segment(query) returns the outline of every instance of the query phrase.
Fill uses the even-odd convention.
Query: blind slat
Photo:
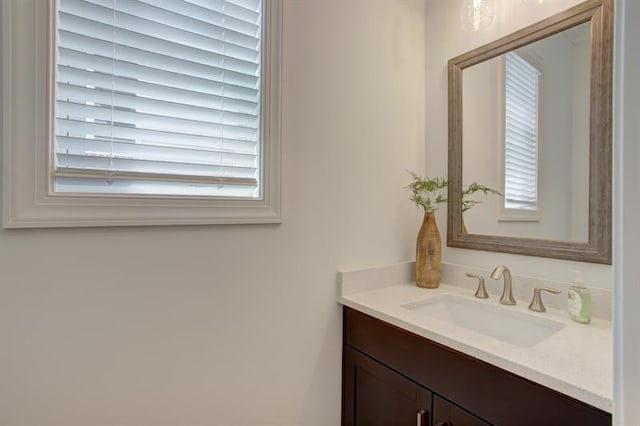
[[[163,2],[160,7],[141,0],[130,0],[116,2],[116,14],[126,14],[195,33],[213,37],[223,33],[231,40],[244,47],[255,47],[260,40],[259,25],[240,22],[222,14],[207,15],[202,13],[202,9],[179,1]],[[65,0],[62,10],[82,16],[89,16],[95,19],[104,19],[108,16],[112,16],[112,0]],[[110,12],[106,14],[103,9]],[[94,11],[100,11],[97,15]]]
[[[122,126],[133,128],[143,128],[176,133],[193,134],[214,137],[228,136],[232,135],[241,139],[248,140],[256,136],[259,127],[240,126],[212,121],[201,121],[193,119],[174,118],[166,115],[157,115],[109,108],[108,106],[82,104],[64,101],[57,101],[58,119],[66,117],[80,119],[95,120],[107,123],[118,123]]]
[[[201,106],[180,102],[155,99],[123,93],[113,93],[104,89],[82,87],[66,84],[59,84],[59,97],[67,102],[71,102],[75,104],[90,102],[108,107],[112,105],[116,108],[126,108],[134,110],[136,114],[147,114],[175,119],[185,119],[218,124],[224,124],[233,126],[258,128],[256,121],[258,117],[254,114],[242,113],[223,110],[224,106],[211,107]]]
[[[259,5],[253,12],[258,13],[249,15],[243,14],[238,14],[231,10],[227,10],[227,5],[230,5],[229,0],[205,0],[201,2],[202,6],[190,1],[166,0],[117,0],[116,5],[118,10],[125,10],[129,5],[136,6],[140,4],[145,4],[166,11],[171,12],[177,15],[191,18],[217,25],[222,25],[226,27],[242,33],[251,34],[255,36],[260,34],[260,22],[262,6],[259,0]],[[113,4],[113,0],[81,0],[83,1],[111,8]],[[136,8],[136,14],[142,15],[141,11]]]
[[[174,71],[187,68],[201,76],[224,74],[228,82],[257,83],[259,64],[240,60],[220,54],[189,48],[175,44],[156,39],[136,40],[123,40],[123,35],[121,31],[116,31],[117,41],[115,43],[98,37],[93,32],[87,35],[67,30],[59,30],[59,45],[63,47],[135,63],[143,63],[148,66],[169,71]]]
[[[113,172],[134,172],[150,174],[171,174],[185,176],[224,176],[248,178],[255,178],[256,168],[231,165],[205,164],[189,162],[185,163],[180,163],[176,161],[167,161],[147,159],[141,159],[121,158],[112,156],[90,155],[83,154],[79,155],[63,153],[58,153],[58,169],[70,168],[88,170],[99,170]]]
[[[258,10],[254,10],[244,7],[241,2],[234,2],[226,0],[186,0],[186,2],[197,5],[205,9],[230,15],[235,17],[235,19],[256,23],[260,18],[260,14]]]
[[[101,8],[105,11],[95,11],[89,18],[68,12],[60,12],[60,24],[67,28],[74,28],[75,32],[101,40],[110,41],[114,40],[120,44],[139,47],[151,51],[164,50],[170,47],[177,49],[186,49],[185,54],[196,55],[203,53],[221,55],[231,60],[246,62],[250,65],[256,64],[258,59],[259,51],[257,44],[249,48],[238,45],[229,40],[224,32],[217,37],[210,37],[175,28],[144,19],[133,17],[127,14],[117,14],[115,18],[116,24],[112,24],[113,18],[105,17],[106,8]]]
[[[165,70],[141,65],[131,62],[119,60],[112,60],[108,57],[76,51],[71,49],[60,48],[59,77],[64,73],[63,67],[78,69],[88,72],[97,72],[123,79],[128,79],[131,83],[138,82],[163,85],[186,90],[195,91],[258,103],[259,97],[259,91],[257,87],[242,85],[225,80],[226,76],[213,69],[210,74],[198,75],[189,72],[194,72],[187,67],[171,70]],[[134,76],[145,76],[143,81]]]
[[[226,144],[226,146],[239,145],[237,146],[258,145],[258,139],[250,140],[244,140],[227,137],[214,137],[203,135],[174,132],[160,131],[153,129],[135,128],[119,126],[117,123],[112,126],[109,124],[76,120],[64,118],[56,118],[57,135],[77,137],[83,138],[87,135],[98,135],[108,137],[112,134],[114,138],[126,140],[155,141],[158,143],[171,144],[181,143],[185,145],[204,146],[219,144]]]
[[[534,167],[537,162],[536,157],[537,159],[537,153],[529,147],[523,146],[510,146],[505,150],[505,154],[515,158],[519,158],[529,163]]]
[[[259,35],[254,29],[248,33],[238,31],[230,27],[228,19],[222,19],[220,23],[206,21],[175,13],[166,9],[149,5],[137,0],[129,0],[125,2],[119,0],[115,14],[115,23],[117,27],[138,32],[140,28],[145,28],[145,33],[156,35],[159,28],[175,35],[190,37],[195,40],[202,40],[213,39],[243,49],[254,54],[259,51]],[[109,25],[114,24],[114,15],[110,5],[113,0],[103,0],[99,4],[85,0],[65,0],[64,8],[60,10],[61,16],[67,14],[88,19]],[[176,42],[183,42],[184,38],[180,37]]]
[[[226,176],[188,176],[177,174],[150,174],[142,172],[116,171],[109,174],[107,178],[111,181],[126,180],[132,180],[158,182],[180,182],[188,184],[201,183],[215,183],[219,185],[232,185],[255,186],[258,182],[253,178],[241,178]],[[58,170],[56,174],[60,178],[88,180],[102,180],[106,173],[102,170],[80,169],[70,167]],[[93,185],[100,185],[100,182],[94,182]]]
[[[111,143],[115,146],[134,145],[140,149],[165,149],[191,152],[196,154],[200,152],[232,153],[236,155],[250,155],[255,158],[257,155],[257,144],[254,142],[242,142],[235,140],[216,140],[213,144],[211,138],[203,138],[204,143],[199,144],[173,140],[171,143],[152,140],[133,140],[119,139],[114,137],[113,140],[94,138],[88,139],[61,135],[57,135],[57,141],[62,147],[65,144],[77,144],[86,147],[87,144],[92,144]]]
[[[207,93],[193,90],[119,77],[115,77],[111,75],[94,71],[88,71],[65,66],[59,66],[59,81],[58,85],[61,94],[61,98],[65,98],[63,91],[67,87],[73,87],[82,88],[86,86],[104,90],[110,90],[111,84],[115,84],[123,93],[134,93],[139,96],[155,100],[174,102],[215,109],[223,109],[230,112],[257,115],[258,111],[258,102],[239,99],[211,93]]]
[[[67,137],[59,137],[59,151],[66,154],[94,156],[110,154],[112,151],[114,156],[123,158],[142,159],[154,159],[166,161],[202,163],[202,162],[220,165],[235,165],[245,167],[255,167],[256,152],[246,151],[246,152],[216,149],[173,147],[117,141],[95,139],[90,141],[92,150],[87,150],[87,140]]]

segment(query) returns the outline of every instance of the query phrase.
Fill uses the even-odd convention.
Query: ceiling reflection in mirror
[[[463,212],[463,223],[468,233],[489,235],[583,242],[589,239],[589,153],[590,57],[591,51],[590,22],[586,22],[517,49],[464,69],[462,76],[463,87],[462,112],[463,158],[462,177],[463,189],[474,182],[496,189],[501,195],[476,193],[469,199],[479,202]]]

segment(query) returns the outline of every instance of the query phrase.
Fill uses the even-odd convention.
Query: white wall
[[[451,58],[494,40],[577,4],[581,0],[559,0],[538,5],[534,2],[506,1],[499,2],[499,6],[494,23],[485,30],[475,33],[461,31],[459,9],[459,3],[454,1],[426,0],[426,44],[428,61],[426,71],[427,102],[426,107],[426,139],[427,143],[426,158],[426,173],[430,176],[447,176],[447,61]],[[610,266],[515,255],[443,247],[443,261],[488,269],[500,264],[505,264],[517,275],[538,277],[555,280],[570,281],[574,278],[569,270],[578,269],[584,272],[586,285],[604,288],[611,288],[612,275]],[[439,223],[446,223],[446,212],[442,211],[437,214]]]
[[[640,371],[637,366],[640,355],[640,264],[637,257],[640,252],[640,221],[637,214],[640,209],[640,192],[637,187],[640,180],[640,120],[640,82],[637,77],[640,66],[640,52],[637,47],[640,36],[640,29],[637,24],[640,20],[640,2],[633,0],[617,1],[617,32],[616,84],[615,161],[615,204],[616,216],[614,256],[615,262],[614,336],[615,372],[614,400],[615,408],[614,423],[618,425],[640,425]]]
[[[278,226],[224,226],[0,231],[0,422],[3,426],[71,424],[297,424],[327,426],[339,424],[341,383],[341,311],[336,302],[336,269],[411,260],[419,216],[403,188],[408,182],[407,170],[424,172],[425,60],[424,0],[285,0],[283,164],[283,223]]]

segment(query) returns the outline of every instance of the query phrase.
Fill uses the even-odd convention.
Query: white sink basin
[[[525,347],[533,346],[551,336],[564,327],[564,324],[553,320],[530,315],[499,305],[497,301],[492,302],[486,301],[480,302],[448,294],[445,294],[401,306],[415,312],[418,316],[450,322],[460,327],[515,345]]]

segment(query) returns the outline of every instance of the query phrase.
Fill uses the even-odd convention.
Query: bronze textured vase
[[[419,287],[430,288],[438,288],[441,276],[441,239],[434,213],[430,213],[425,213],[422,225],[418,233],[416,249],[416,283]]]

